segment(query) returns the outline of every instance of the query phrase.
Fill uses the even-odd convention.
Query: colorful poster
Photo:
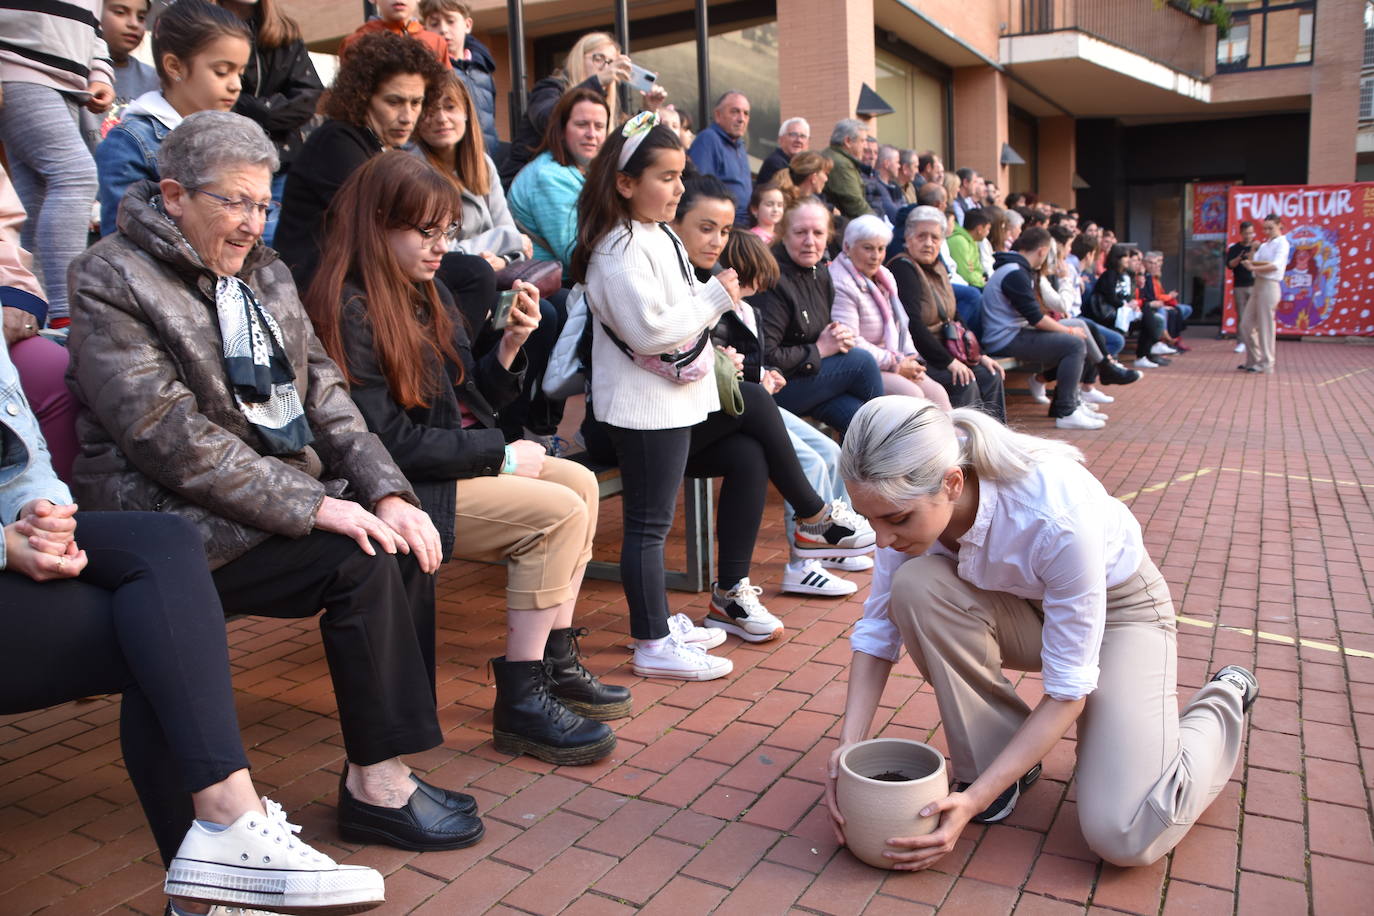
[[[1199,182],[1190,184],[1192,207],[1191,237],[1195,239],[1221,239],[1225,236],[1227,223],[1227,192],[1233,185],[1229,182],[1219,182],[1203,183]]]
[[[1290,246],[1289,262],[1281,285],[1282,297],[1276,312],[1277,333],[1293,335],[1374,336],[1374,182],[1344,185],[1314,186],[1232,186],[1228,192],[1227,246],[1240,240],[1239,222],[1252,222],[1261,241],[1263,218],[1272,213],[1282,217]],[[1223,330],[1235,332],[1236,315],[1232,293],[1233,272],[1227,269]]]

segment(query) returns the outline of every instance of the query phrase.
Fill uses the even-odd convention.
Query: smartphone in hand
[[[631,76],[627,82],[629,86],[643,93],[649,93],[657,84],[658,74],[632,63],[631,68]]]
[[[507,327],[510,315],[518,294],[517,290],[507,290],[500,293],[497,304],[491,315],[490,324],[493,330],[502,331]]]

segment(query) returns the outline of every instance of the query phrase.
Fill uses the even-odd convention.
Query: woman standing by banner
[[[1253,373],[1273,373],[1275,363],[1276,329],[1275,312],[1281,297],[1281,284],[1289,260],[1290,244],[1284,233],[1283,218],[1271,212],[1263,221],[1265,239],[1251,259],[1242,262],[1254,275],[1254,288],[1240,321],[1246,346],[1245,361],[1238,369]]]

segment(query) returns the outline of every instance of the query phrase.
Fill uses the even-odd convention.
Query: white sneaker
[[[1078,411],[1064,417],[1056,418],[1055,424],[1058,429],[1082,430],[1090,430],[1101,429],[1106,425],[1104,421]]]
[[[719,629],[738,636],[745,641],[753,643],[768,641],[776,638],[782,634],[784,625],[758,601],[763,589],[752,585],[746,576],[731,589],[722,595],[718,589],[713,589],[711,603],[705,622],[706,627]]]
[[[1028,385],[1031,398],[1038,403],[1047,404],[1051,403],[1051,398],[1046,394],[1047,382],[1038,381],[1033,374],[1028,381]]]
[[[843,499],[835,499],[829,505],[829,517],[823,523],[827,527],[822,534],[807,533],[804,529],[811,526],[798,522],[794,532],[792,550],[794,556],[808,558],[821,558],[865,554],[872,551],[876,542],[876,536],[867,520],[856,512]]]
[[[833,569],[849,572],[860,572],[870,570],[875,566],[871,555],[858,555],[859,556],[823,558],[819,561],[824,568]]]
[[[713,680],[730,673],[734,668],[731,660],[710,655],[702,648],[686,645],[675,635],[669,635],[656,650],[642,643],[636,645],[633,658],[633,671],[641,677],[661,677],[697,681]]]
[[[1104,422],[1109,419],[1108,415],[1095,405],[1084,402],[1076,408],[1076,412],[1090,418],[1100,420]]]
[[[221,906],[215,906],[210,908],[206,916],[284,916],[282,914],[264,910],[235,907]]]
[[[705,650],[715,647],[726,641],[726,634],[722,631],[695,625],[685,613],[677,613],[668,618],[669,631],[686,645],[696,647]]]
[[[826,572],[820,561],[812,559],[786,564],[783,575],[781,591],[785,593],[840,597],[855,593],[858,589],[857,584]]]
[[[1246,345],[1242,341],[1237,341],[1234,347],[1234,353],[1244,353],[1246,350]]]
[[[1102,392],[1100,389],[1094,388],[1080,389],[1080,397],[1081,401],[1091,404],[1109,404],[1114,402],[1115,398]]]
[[[1137,369],[1150,369],[1159,368],[1159,364],[1145,357],[1140,357],[1133,362],[1133,367]]]
[[[248,812],[226,827],[194,820],[168,870],[164,888],[166,895],[221,905],[263,907],[285,914],[307,914],[320,909],[339,914],[362,912],[384,903],[383,877],[372,868],[339,864],[294,836],[302,828],[288,823],[280,804],[263,797],[266,814]]]
[[[1179,351],[1160,341],[1151,346],[1150,355],[1168,356],[1176,354]]]

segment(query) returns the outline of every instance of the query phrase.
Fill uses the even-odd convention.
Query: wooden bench
[[[710,478],[684,477],[683,507],[686,529],[686,569],[665,571],[665,583],[669,589],[701,593],[710,588],[715,579],[715,536],[713,494]],[[618,466],[593,462],[585,452],[564,456],[586,467],[596,475],[601,500],[622,493],[623,484]],[[592,560],[587,566],[586,577],[621,582],[619,563]]]

